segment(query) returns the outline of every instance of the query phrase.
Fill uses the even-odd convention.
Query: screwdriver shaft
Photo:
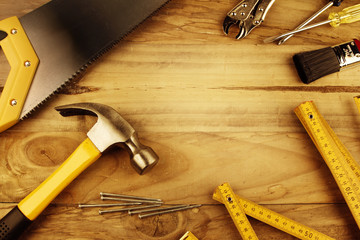
[[[314,14],[309,18],[302,23],[297,27],[293,30],[297,30],[302,28],[309,24],[311,22],[321,14],[328,9],[334,5],[334,3],[335,2],[331,1],[330,2]],[[291,34],[281,39],[278,43],[278,45],[280,45],[282,44],[292,37],[295,34]]]
[[[330,20],[327,20],[317,23],[306,26],[300,29],[296,29],[280,35],[278,36],[266,38],[263,42],[265,43],[269,43],[280,39],[289,35],[304,31],[312,28],[327,24],[333,21],[334,20],[328,19]]]

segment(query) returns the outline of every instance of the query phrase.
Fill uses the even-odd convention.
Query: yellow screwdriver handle
[[[346,23],[350,23],[355,22],[360,20],[360,4],[358,4],[353,6],[345,8],[342,11],[338,12],[334,12],[330,13],[328,19],[331,20],[330,25],[333,27],[337,27],[341,25],[339,24]]]
[[[49,205],[51,201],[83,171],[100,157],[101,153],[91,141],[88,137],[57,170],[51,175],[41,184],[18,204],[19,209],[29,220],[33,220]]]

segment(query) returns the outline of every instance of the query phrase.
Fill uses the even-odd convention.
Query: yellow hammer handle
[[[101,153],[91,141],[88,137],[55,172],[51,175],[32,192],[19,203],[18,206],[19,210],[30,220],[34,220],[50,203],[61,191],[73,181],[76,177],[101,156]]]

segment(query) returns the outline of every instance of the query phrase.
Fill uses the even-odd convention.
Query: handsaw
[[[334,240],[334,239],[309,227],[295,221],[282,215],[235,194],[228,183],[224,183],[216,188],[213,195],[213,199],[225,205],[234,223],[243,239],[250,240],[254,240],[258,239],[256,234],[247,218],[247,215],[287,233],[300,239],[307,240]]]
[[[79,78],[88,66],[130,32],[155,11],[170,0],[109,0],[105,1],[99,0],[53,0],[20,18],[12,17],[0,21],[0,44],[11,67],[10,71],[0,98],[0,132],[4,131],[26,117],[68,82]]]

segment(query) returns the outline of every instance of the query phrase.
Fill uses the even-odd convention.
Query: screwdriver
[[[344,23],[350,23],[355,22],[360,20],[360,4],[358,4],[353,6],[346,8],[339,12],[333,12],[329,14],[328,20],[324,21],[314,24],[306,26],[300,29],[295,30],[282,34],[278,36],[266,38],[263,43],[269,43],[277,40],[289,35],[303,31],[329,23],[332,27],[337,27]]]
[[[295,30],[300,29],[304,27],[314,20],[316,18],[321,14],[331,7],[334,6],[340,6],[340,5],[343,0],[330,0],[328,4],[327,4],[315,13],[309,18],[302,23],[297,27],[296,26]],[[291,34],[281,39],[278,43],[278,45],[280,45],[284,43],[294,35],[295,34]]]

